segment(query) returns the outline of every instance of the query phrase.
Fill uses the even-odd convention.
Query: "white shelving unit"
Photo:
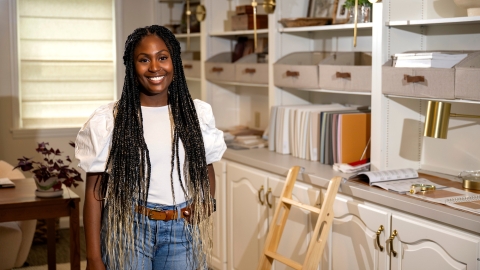
[[[190,49],[200,51],[202,65],[200,78],[186,78],[193,98],[201,98],[212,105],[217,127],[228,128],[239,125],[262,130],[267,128],[271,105],[316,104],[333,102],[371,106],[371,161],[373,171],[409,167],[454,179],[460,171],[480,168],[480,145],[477,141],[480,133],[479,120],[450,118],[448,139],[442,140],[422,137],[427,100],[438,100],[452,103],[452,112],[456,113],[480,115],[480,101],[468,100],[448,100],[436,98],[431,99],[382,94],[382,66],[396,53],[420,50],[480,50],[480,17],[466,17],[466,11],[456,7],[453,1],[423,0],[384,0],[373,5],[373,23],[358,24],[357,46],[353,47],[353,25],[348,24],[290,28],[284,28],[278,21],[283,18],[306,17],[309,0],[277,0],[275,13],[269,15],[269,28],[258,30],[259,37],[269,37],[268,84],[254,84],[206,80],[204,62],[213,56],[223,52],[232,52],[239,36],[253,37],[254,31],[229,31],[229,19],[238,5],[250,5],[252,0],[201,0],[207,9],[206,21],[201,24],[201,32],[189,35],[178,33],[177,37],[185,51],[188,38],[191,42]],[[325,89],[295,89],[275,87],[272,65],[281,58],[291,53],[304,51],[372,52],[372,87],[369,93],[340,91]],[[383,209],[389,215],[383,225],[394,220],[390,229],[398,229],[402,235],[394,240],[398,244],[407,234],[418,237],[417,228],[424,227],[431,231],[431,226],[422,225],[428,221],[436,224],[442,233],[428,241],[441,243],[452,228],[456,235],[458,224],[442,225],[442,210],[439,206],[418,208],[416,202],[397,200],[402,207],[395,205],[396,201],[379,198],[392,196],[372,192],[369,187],[356,187],[350,195],[362,201],[357,208],[368,207]],[[303,162],[297,158],[258,149],[246,152],[227,150],[228,159],[221,161],[223,169],[216,169],[219,179],[232,177],[232,172],[225,168],[234,163],[244,163],[245,168],[234,177],[244,184],[252,171],[260,171],[260,175],[268,179],[274,174],[282,175],[288,165]],[[250,262],[251,258],[240,258],[244,253],[238,250],[233,256],[230,250],[235,243],[218,236],[214,241],[214,269],[230,269],[233,260],[245,260]],[[338,174],[329,166],[305,160],[304,165],[314,171],[315,185]],[[180,14],[184,4],[174,3],[173,11],[168,9],[172,4],[160,2],[157,10],[159,14],[156,23],[167,24],[171,19],[168,14]],[[397,224],[402,211],[411,213],[407,221],[419,219],[418,223],[410,229]],[[216,213],[223,225],[226,218],[235,215],[233,211]],[[397,259],[384,259],[385,265],[390,265],[390,269],[399,269]],[[250,203],[257,198],[257,191],[245,188],[241,194],[253,193]],[[217,192],[228,199],[229,195],[224,187]],[[386,232],[382,237],[386,245],[391,232]],[[241,226],[260,227],[254,221]],[[356,207],[346,209],[349,214],[355,215]],[[396,246],[396,251],[417,250]],[[449,215],[457,217],[464,213],[453,213],[449,210]],[[219,226],[221,235],[225,235],[226,228]],[[436,254],[444,254],[444,248],[439,248]],[[416,243],[422,245],[417,239],[404,244]],[[259,241],[256,233],[252,241]],[[342,249],[340,261],[345,257]],[[372,220],[370,215],[364,221]],[[253,161],[252,155],[259,156]],[[462,232],[459,237],[465,240]],[[245,237],[246,245],[250,239]],[[463,219],[474,219],[469,216]],[[387,256],[383,252],[379,256]],[[379,227],[374,227],[372,233]]]
[[[253,84],[233,82],[214,82],[206,80],[203,64],[200,78],[187,78],[193,96],[207,101],[212,105],[218,127],[225,128],[242,125],[258,129],[267,128],[271,106],[289,104],[311,104],[331,102],[352,103],[372,106],[372,131],[371,160],[373,170],[408,167],[455,175],[464,170],[480,168],[480,145],[472,142],[480,133],[479,121],[458,118],[450,119],[449,138],[445,140],[426,138],[422,136],[427,99],[382,94],[382,66],[393,54],[413,50],[480,50],[480,17],[466,17],[466,11],[455,6],[453,1],[438,3],[434,0],[385,0],[373,5],[373,22],[358,24],[357,46],[353,48],[353,25],[349,24],[288,28],[283,27],[278,21],[283,18],[305,17],[308,7],[308,1],[294,0],[277,0],[275,13],[269,16],[269,28],[257,30],[258,37],[269,37],[269,84]],[[324,89],[287,89],[276,87],[273,81],[273,64],[287,54],[300,51],[359,51],[372,52],[372,91],[368,93],[346,92]],[[194,33],[189,36],[191,50],[200,50],[202,63],[217,53],[233,51],[238,37],[242,36],[253,37],[254,30],[232,31],[228,29],[230,17],[234,12],[236,5],[251,5],[251,0],[201,0],[208,12],[200,33]],[[446,100],[431,98],[452,103],[452,113],[480,114],[480,102],[468,100]],[[158,17],[159,23],[167,23],[171,18],[162,14],[181,14],[182,3],[159,3],[162,16]],[[178,39],[186,50],[187,34],[177,34]],[[167,11],[172,5],[174,10]]]

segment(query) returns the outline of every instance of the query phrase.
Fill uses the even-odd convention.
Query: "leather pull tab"
[[[213,67],[212,70],[214,72],[222,72],[223,70],[223,68],[221,67]]]
[[[348,79],[346,78],[351,78],[351,73],[347,72],[336,72],[336,78],[343,78]]]
[[[299,76],[299,72],[297,71],[288,71],[287,69],[286,74],[286,76],[289,77],[297,77]]]
[[[252,68],[247,68],[243,71],[246,73],[250,74],[254,74],[256,71],[256,69]]]
[[[412,76],[405,74],[404,76],[404,80],[408,82],[406,83],[414,83],[423,82],[425,81],[424,76]]]
[[[184,67],[186,69],[191,69],[193,66],[190,64],[184,64],[183,68]]]

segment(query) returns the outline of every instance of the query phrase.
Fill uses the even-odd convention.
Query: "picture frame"
[[[309,3],[307,17],[312,18],[328,18],[332,19],[334,17],[335,9],[335,2],[339,1],[337,0],[309,0]]]
[[[197,6],[199,6],[201,2],[194,1],[190,1],[189,8],[191,13],[190,18],[190,33],[196,33],[200,32],[200,22],[197,20],[196,13]],[[186,14],[187,4],[185,3],[183,7],[183,9],[180,26],[180,32],[183,33],[187,33],[187,21]]]
[[[334,15],[332,19],[332,24],[344,24],[348,22],[349,20],[349,13],[347,9],[345,8],[345,4],[346,0],[335,0],[334,7],[335,10]]]

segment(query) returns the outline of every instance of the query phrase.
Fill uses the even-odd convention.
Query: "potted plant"
[[[70,167],[72,162],[69,156],[65,156],[65,161],[59,157],[63,153],[58,149],[48,148],[49,142],[40,142],[35,150],[44,156],[43,161],[35,161],[30,158],[24,157],[18,159],[18,163],[14,168],[19,168],[23,171],[30,171],[34,175],[33,177],[37,185],[36,195],[40,197],[50,197],[59,196],[63,194],[62,184],[68,187],[78,186],[78,182],[82,182],[81,174],[74,168]],[[68,143],[73,147],[75,147],[75,143],[73,142]]]
[[[371,20],[371,12],[372,4],[367,0],[358,0],[358,9],[357,22],[359,23],[370,22]],[[354,23],[354,16],[355,0],[346,0],[344,3],[345,9],[348,10],[349,14],[349,18],[350,18],[348,23]]]

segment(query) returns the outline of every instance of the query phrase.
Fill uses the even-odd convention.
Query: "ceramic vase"
[[[480,16],[480,0],[454,0],[454,3],[458,6],[467,9],[467,13],[469,17],[472,16]]]
[[[57,177],[52,177],[44,181],[39,181],[35,176],[34,178],[37,188],[35,192],[36,196],[41,197],[54,197],[61,196],[63,193],[63,189],[54,188],[54,186],[58,184],[59,180]]]

